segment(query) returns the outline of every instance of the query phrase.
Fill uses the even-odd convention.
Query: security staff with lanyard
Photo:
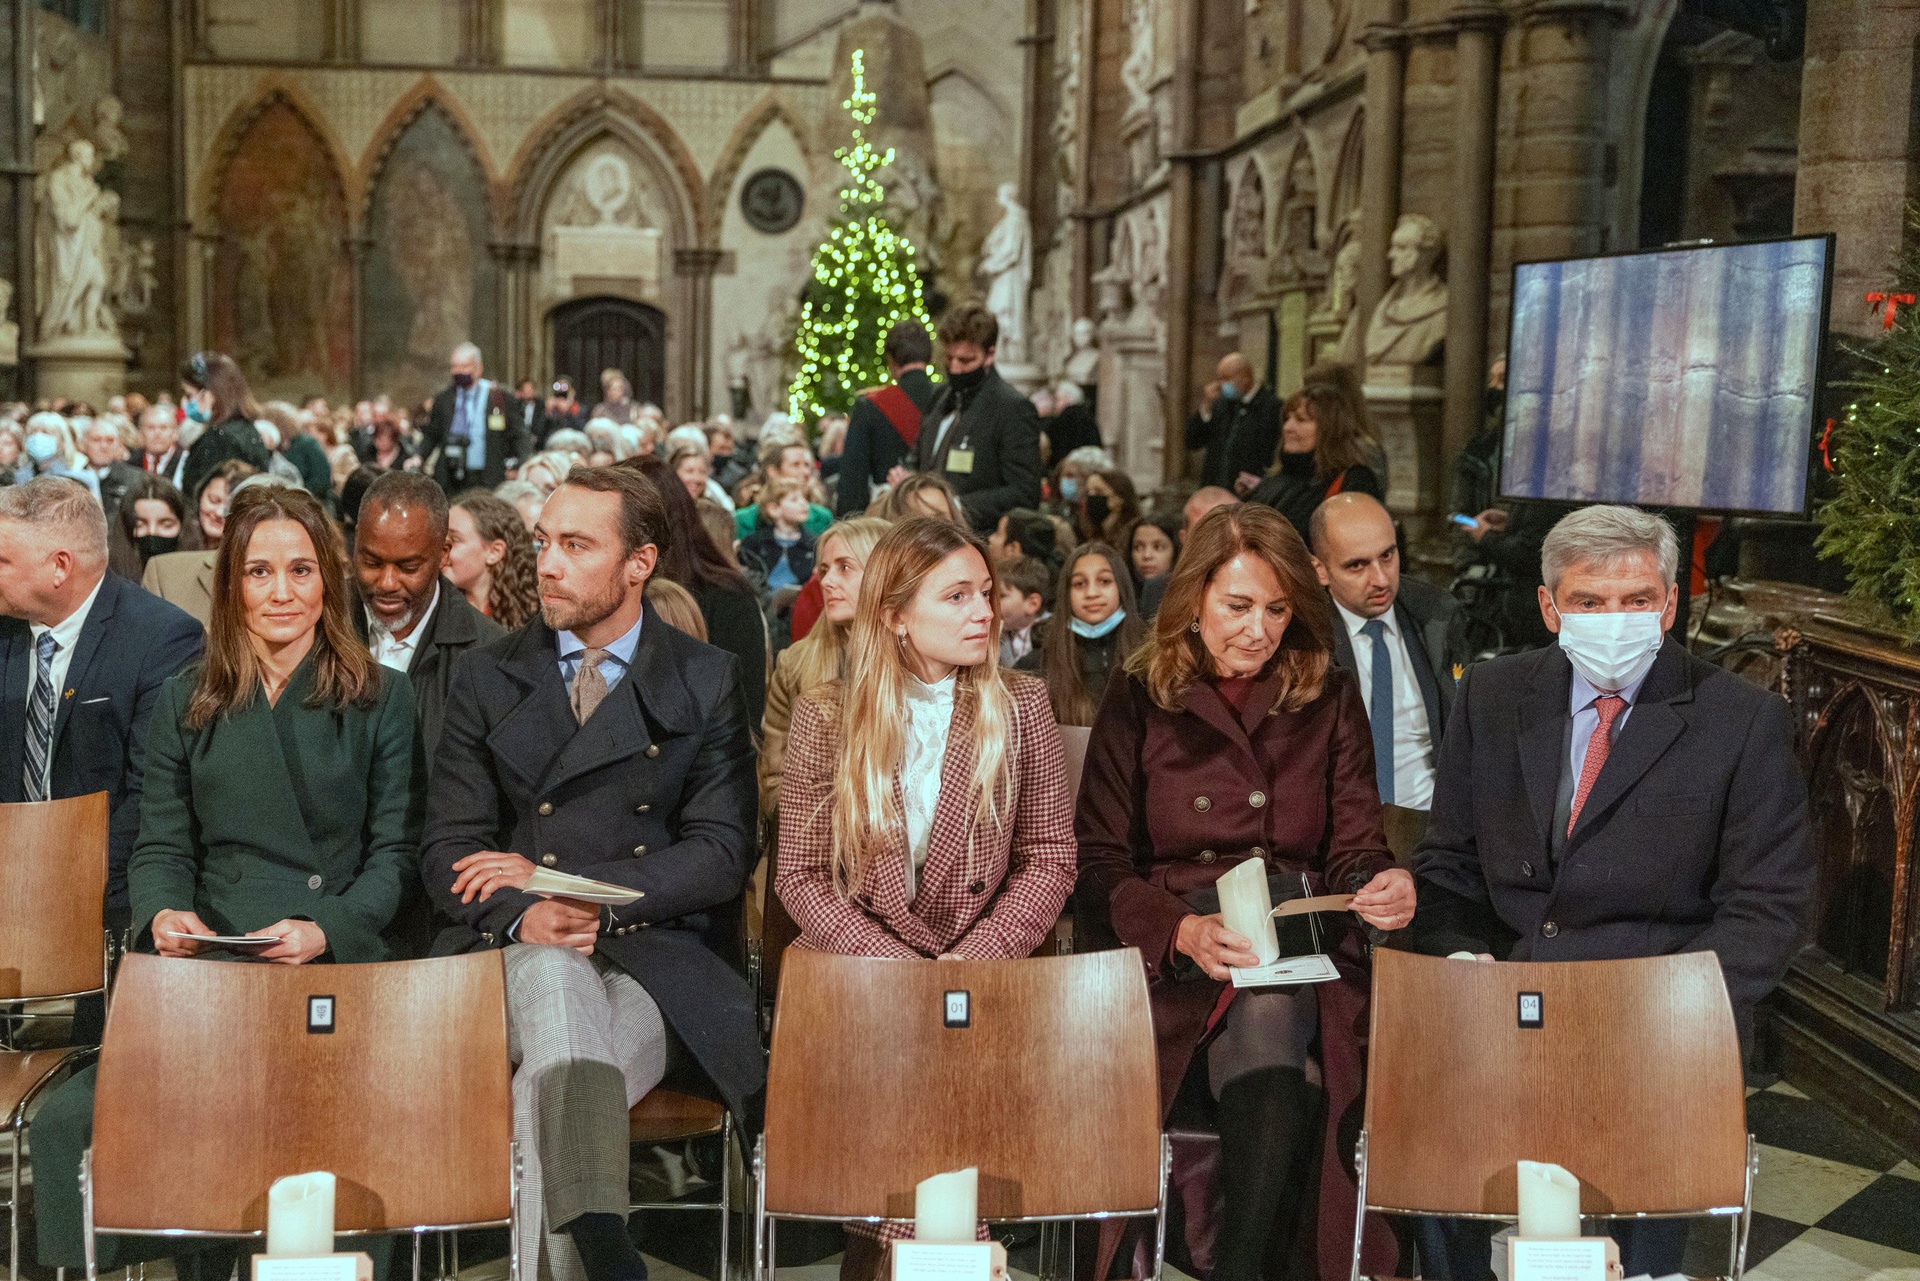
[[[913,456],[915,469],[940,475],[953,487],[973,528],[983,535],[997,528],[1001,516],[1016,508],[1039,506],[1041,491],[1038,414],[1030,401],[1000,377],[994,365],[999,326],[993,314],[975,302],[953,308],[941,321],[938,334],[946,359],[947,379],[928,412],[917,439]]]
[[[532,453],[530,432],[514,409],[507,389],[483,377],[483,364],[480,349],[469,341],[455,348],[450,356],[451,384],[435,397],[423,438],[431,474],[450,496],[467,488],[493,488],[506,480],[508,470]]]

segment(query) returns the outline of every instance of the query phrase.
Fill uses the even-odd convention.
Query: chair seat
[[[651,1091],[629,1110],[630,1141],[636,1143],[664,1143],[702,1137],[721,1132],[726,1118],[726,1108],[720,1103],[695,1095],[661,1087]]]
[[[49,1079],[70,1060],[89,1051],[79,1047],[59,1047],[29,1051],[0,1051],[0,1133],[11,1128],[13,1116],[22,1103],[30,1100]]]

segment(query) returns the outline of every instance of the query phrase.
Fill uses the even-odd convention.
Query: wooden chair
[[[1059,731],[1065,753],[1066,773],[1069,795],[1077,801],[1091,734],[1091,727],[1069,726],[1060,726]]]
[[[1718,960],[1709,952],[1620,961],[1491,964],[1455,961],[1384,949],[1374,952],[1368,1093],[1357,1153],[1359,1189],[1352,1276],[1360,1278],[1360,1227],[1366,1211],[1491,1219],[1517,1217],[1516,1160],[1559,1163],[1580,1179],[1582,1215],[1590,1218],[1724,1216],[1731,1219],[1730,1274],[1743,1276],[1756,1156],[1745,1122],[1743,1073],[1735,1024]],[[1543,1020],[1538,1029],[1518,1026],[1520,994],[1539,993]]]
[[[936,1173],[969,1166],[979,1167],[979,1215],[995,1222],[1054,1221],[1152,1215],[1157,1220],[1156,1277],[1164,1247],[1168,1156],[1160,1122],[1158,1072],[1144,969],[1136,950],[1003,961],[901,961],[792,950],[787,960],[772,1038],[765,1131],[754,1153],[754,1267],[763,1281],[771,1281],[775,1219],[911,1221],[917,1183]],[[947,997],[966,993],[968,1026],[946,1024]]]
[[[629,1142],[636,1146],[686,1142],[718,1135],[723,1153],[718,1200],[635,1202],[629,1210],[716,1211],[720,1218],[718,1279],[727,1281],[731,1274],[731,1227],[735,1207],[732,1194],[736,1178],[744,1180],[745,1176],[731,1114],[722,1102],[659,1085],[629,1109]]]
[[[107,792],[66,799],[0,805],[0,957],[0,1004],[104,996],[109,958],[103,908],[108,861],[109,804]],[[8,1209],[11,1278],[19,1278],[19,1205],[21,1152],[27,1109],[47,1087],[85,1064],[93,1053],[91,1047],[66,1047],[26,1051],[0,1050],[0,1123],[11,1140]]]
[[[518,1158],[513,1137],[502,959],[494,950],[453,957],[379,964],[281,966],[128,955],[121,963],[100,1057],[92,1142],[81,1171],[88,1278],[96,1277],[95,1234],[257,1236],[266,1228],[268,1187],[278,1177],[310,1170],[327,1170],[337,1177],[335,1212],[338,1235],[411,1232],[416,1281],[423,1233],[508,1224],[517,1281]],[[309,1031],[311,1001],[323,997],[332,1001],[331,1033]]]

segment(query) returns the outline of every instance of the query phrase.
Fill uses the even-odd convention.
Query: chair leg
[[[521,1281],[520,1252],[520,1239],[521,1161],[518,1142],[510,1143],[510,1164],[509,1281]]]
[[[1153,1281],[1162,1281],[1164,1268],[1168,1203],[1168,1191],[1171,1167],[1171,1138],[1163,1132],[1162,1141],[1159,1185],[1159,1199],[1156,1217],[1156,1237],[1153,1274]]]
[[[752,1259],[753,1281],[772,1281],[772,1274],[768,1265],[766,1243],[768,1224],[766,1217],[764,1175],[765,1164],[764,1139],[763,1135],[756,1139],[752,1161]]]
[[[81,1187],[83,1215],[83,1242],[87,1281],[97,1281],[97,1267],[91,1179],[91,1151],[90,1147],[82,1153],[79,1176]]]
[[[731,1227],[733,1207],[731,1194],[735,1169],[732,1116],[730,1110],[723,1119],[720,1215],[718,1281],[730,1281],[730,1263]]]
[[[412,1235],[412,1281],[422,1281],[422,1234],[416,1230]]]
[[[12,1130],[9,1209],[10,1255],[10,1281],[19,1281],[19,1221],[21,1138],[18,1113]]]
[[[1368,1147],[1368,1135],[1366,1129],[1361,1129],[1356,1145],[1355,1161],[1357,1180],[1357,1196],[1350,1276],[1350,1281],[1361,1281],[1361,1260],[1368,1185],[1367,1153]]]
[[[1733,1229],[1733,1254],[1730,1275],[1733,1281],[1743,1281],[1752,1215],[1753,1185],[1757,1174],[1758,1164],[1757,1144],[1750,1133],[1747,1142],[1747,1157],[1744,1192],[1741,1212]]]

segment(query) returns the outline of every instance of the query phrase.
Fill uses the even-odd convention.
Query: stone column
[[[1820,0],[1808,5],[1794,218],[1796,232],[1837,232],[1831,324],[1835,330],[1869,338],[1879,332],[1878,312],[1863,301],[1864,293],[1886,289],[1906,235],[1905,205],[1920,196],[1920,140],[1915,137],[1915,47],[1920,41],[1920,8],[1876,0]]]
[[[369,254],[374,242],[370,236],[349,234],[345,245],[349,254],[351,287],[350,302],[351,363],[350,383],[356,400],[369,393],[364,382],[366,365],[365,290],[364,277]]]
[[[1525,170],[1501,174],[1502,210],[1510,210],[1512,238],[1506,261],[1592,254],[1605,249],[1608,80],[1614,31],[1632,16],[1622,0],[1537,0],[1522,16],[1524,110],[1516,112],[1512,155],[1524,159]]]
[[[1454,188],[1448,240],[1448,299],[1441,464],[1448,467],[1480,425],[1488,342],[1489,266],[1493,196],[1497,86],[1504,13],[1492,0],[1465,0],[1447,19],[1456,30],[1454,84]]]
[[[361,0],[328,0],[324,14],[323,55],[328,61],[340,63],[358,63],[361,59]]]
[[[1198,130],[1198,78],[1200,61],[1201,7],[1198,3],[1177,3],[1173,81],[1173,138],[1168,175],[1169,193],[1165,307],[1166,359],[1163,393],[1163,479],[1170,483],[1182,479],[1186,468],[1184,426],[1187,407],[1192,399],[1192,371],[1194,279],[1198,265],[1197,220],[1201,160],[1194,153]]]
[[[1406,60],[1406,0],[1373,0],[1371,18],[1359,38],[1367,52],[1362,170],[1360,279],[1355,300],[1363,327],[1388,287],[1387,250],[1400,209],[1401,162]]]
[[[1096,60],[1099,10],[1091,0],[1060,0],[1077,5],[1079,12],[1074,34],[1079,44],[1081,70],[1075,116],[1078,124],[1073,141],[1074,207],[1069,233],[1072,317],[1094,316],[1095,228],[1081,213],[1091,206],[1093,145],[1098,75]]]
[[[36,336],[37,298],[35,288],[34,126],[31,85],[37,0],[11,0],[12,56],[8,86],[14,103],[12,142],[7,151],[7,171],[14,215],[13,240],[13,261],[7,272],[14,279],[13,316],[18,323],[16,393],[24,397],[32,395],[31,366],[23,354]]]
[[[674,251],[675,274],[687,278],[691,303],[686,331],[691,379],[689,402],[694,420],[703,420],[708,416],[710,403],[712,342],[712,292],[713,278],[725,255],[724,251],[710,247]]]

